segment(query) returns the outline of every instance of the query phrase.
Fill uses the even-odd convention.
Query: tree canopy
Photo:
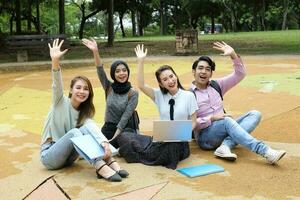
[[[202,32],[208,24],[212,27],[209,32],[214,33],[215,29],[215,24],[222,24],[223,30],[227,32],[246,31],[256,31],[275,30],[300,29],[300,0],[254,0],[250,1],[244,0],[51,0],[18,0],[10,1],[0,0],[0,33],[9,35],[18,34],[47,34],[66,33],[69,37],[79,38],[92,36],[114,38],[115,34],[122,37],[149,34],[174,34],[175,30],[187,28],[196,29]]]

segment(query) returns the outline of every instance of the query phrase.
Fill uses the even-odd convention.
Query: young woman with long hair
[[[52,47],[49,43],[50,54],[52,62],[52,76],[53,80],[52,87],[52,104],[51,109],[47,116],[44,126],[41,144],[41,154],[40,152],[41,161],[46,168],[53,170],[62,168],[70,165],[77,159],[79,155],[76,151],[72,143],[71,138],[88,134],[96,135],[105,151],[104,159],[88,160],[94,167],[98,178],[104,178],[109,181],[121,181],[123,176],[124,178],[129,174],[124,170],[122,170],[116,161],[112,157],[107,138],[102,134],[100,129],[92,119],[95,113],[95,109],[93,103],[93,89],[89,79],[83,76],[78,76],[72,79],[69,90],[69,94],[68,97],[64,96],[63,91],[62,75],[59,60],[68,50],[61,51],[60,49],[63,43],[63,39],[60,43],[58,38],[53,41]]]

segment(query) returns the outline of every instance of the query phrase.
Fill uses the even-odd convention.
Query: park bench
[[[48,47],[48,43],[52,43],[53,40],[57,38],[66,40],[65,41],[63,47],[63,48],[67,48],[69,44],[68,45],[67,36],[64,34],[53,35],[49,35],[43,34],[45,35],[13,35],[8,37],[7,42],[7,46],[9,51],[12,51],[17,52],[17,61],[20,62],[24,62],[28,61],[28,53],[29,51],[43,53],[41,54],[47,55],[49,52]]]

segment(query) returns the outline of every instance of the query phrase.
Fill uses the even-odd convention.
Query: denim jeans
[[[78,157],[80,155],[76,151],[70,138],[88,134],[93,134],[96,139],[103,141],[107,140],[103,134],[102,134],[100,129],[94,121],[90,120],[79,128],[74,128],[68,131],[65,135],[55,142],[53,141],[42,145],[40,155],[41,161],[46,168],[51,170],[58,169],[71,165]],[[94,163],[87,160],[89,162],[93,165]],[[97,161],[92,161],[95,162]]]
[[[244,146],[250,150],[261,155],[265,155],[265,154],[269,147],[263,142],[258,140],[251,135],[250,134],[257,126],[261,119],[261,115],[259,111],[253,110],[235,120],[229,117],[226,117],[222,120],[215,121],[208,127],[200,131],[198,136],[196,140],[201,149],[208,150],[212,150],[218,148],[222,144],[232,148],[239,144]]]

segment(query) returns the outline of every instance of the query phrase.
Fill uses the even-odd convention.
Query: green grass
[[[243,54],[257,55],[266,54],[300,54],[300,30],[289,30],[287,31],[277,31],[255,32],[226,33],[210,35],[199,35],[198,47],[199,47],[198,55],[203,54],[210,55],[220,53],[212,49],[213,41],[224,41],[233,46],[238,53]],[[120,57],[135,56],[133,49],[138,44],[143,43],[148,49],[148,54],[153,56],[158,55],[175,55],[175,35],[170,35],[166,36],[148,36],[124,38],[117,38],[114,43],[114,47],[106,47],[106,41],[100,40],[99,41],[100,52],[102,57]],[[67,59],[82,59],[91,58],[91,54],[88,49],[83,46],[79,40],[75,41],[72,41],[72,45],[69,52],[65,57]],[[16,52],[5,52],[2,48],[0,51],[0,63],[11,62],[16,62]],[[50,60],[49,56],[40,54],[39,52],[30,52],[29,59],[33,61],[38,60]]]
[[[299,96],[300,96],[300,86],[299,82],[300,78],[300,72],[298,69],[297,71],[290,73],[286,73],[283,75],[282,73],[266,74],[261,74],[257,75],[249,76],[243,81],[241,82],[241,86],[250,87],[261,88],[264,86],[268,87],[267,84],[272,88],[274,92],[287,92],[292,95]]]

